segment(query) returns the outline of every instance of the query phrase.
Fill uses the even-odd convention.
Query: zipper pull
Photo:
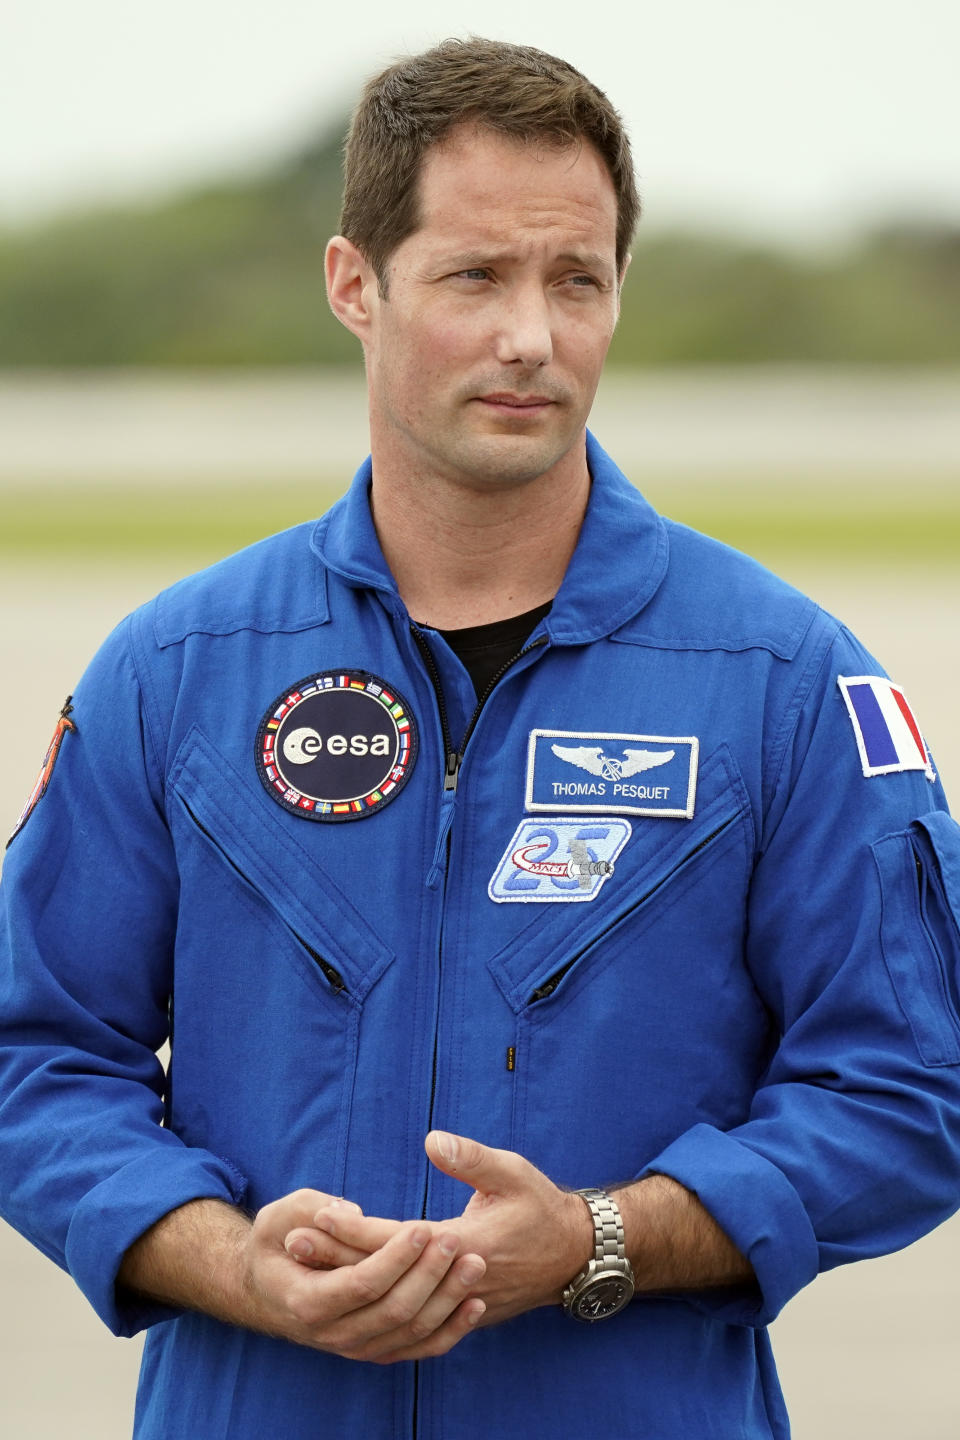
[[[447,754],[444,782],[444,792],[456,791],[457,787],[461,757],[458,752],[452,751]]]
[[[446,778],[441,803],[441,812],[439,832],[430,870],[426,879],[426,887],[433,890],[438,887],[445,868],[446,846],[454,816],[456,799],[456,770],[454,770],[452,784],[448,784]],[[457,756],[448,756],[448,779],[450,774],[449,765],[451,759],[456,760]]]

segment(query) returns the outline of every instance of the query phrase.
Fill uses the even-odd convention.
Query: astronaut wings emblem
[[[690,818],[694,815],[699,748],[699,737],[538,728],[529,731],[524,805],[528,812],[576,813],[600,815],[622,814],[663,818]]]
[[[625,748],[621,756],[605,754],[601,747],[582,746],[570,747],[553,744],[551,748],[554,754],[563,761],[610,781],[618,781],[670,762],[675,756],[675,750],[657,751]]]

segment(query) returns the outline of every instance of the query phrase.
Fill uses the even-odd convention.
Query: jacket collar
[[[668,546],[665,524],[587,431],[587,459],[592,481],[590,497],[577,545],[552,608],[543,624],[552,641],[559,644],[584,644],[608,635],[639,613],[657,591],[667,570]],[[310,544],[325,564],[350,586],[384,591],[393,610],[401,607],[396,584],[385,562],[374,527],[368,498],[372,469],[369,457],[357,472],[348,493],[315,525]]]

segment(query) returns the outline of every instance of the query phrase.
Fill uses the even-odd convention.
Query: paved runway
[[[0,485],[49,479],[129,486],[185,475],[227,485],[275,474],[289,478],[341,473],[349,478],[367,445],[366,396],[361,372],[296,368],[282,371],[189,372],[127,371],[57,373],[0,371]],[[872,485],[879,476],[923,476],[926,483],[952,483],[960,469],[960,372],[953,370],[844,369],[836,367],[741,366],[726,368],[610,371],[604,376],[590,420],[591,427],[631,476],[690,474],[767,480],[788,462],[793,471],[842,472],[849,481]]]
[[[960,1218],[906,1252],[827,1275],[794,1300],[775,1327],[774,1337],[797,1440],[954,1440],[960,1432],[960,1391],[955,1378],[960,1345]],[[65,1276],[7,1228],[0,1225],[0,1435],[5,1440],[118,1440],[129,1435],[139,1343],[113,1341]],[[0,819],[12,823],[29,789],[60,706],[102,635],[120,616],[177,574],[175,561],[143,570],[89,574],[6,566],[0,579],[0,655],[6,700],[0,715]],[[841,573],[810,564],[792,568],[789,577],[845,619],[882,658],[917,709],[949,791],[960,809],[960,667],[957,660],[960,625],[960,574]]]

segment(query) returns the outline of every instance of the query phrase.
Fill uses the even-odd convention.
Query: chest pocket
[[[344,991],[360,1003],[394,957],[325,870],[283,830],[282,819],[250,792],[229,761],[195,727],[173,769],[173,788],[184,815],[217,856],[291,933],[335,990]]]
[[[625,927],[644,928],[686,883],[704,876],[715,859],[732,848],[740,855],[735,864],[738,883],[746,877],[752,833],[747,794],[728,748],[723,745],[703,762],[699,776],[697,810],[692,820],[648,819],[633,823],[633,834],[616,864],[616,871],[594,902],[578,907],[572,919],[568,907],[542,907],[554,913],[534,915],[487,963],[508,1003],[519,1014],[574,983],[578,969],[587,983],[603,962],[603,955],[619,930]]]
[[[360,1019],[366,995],[395,958],[327,872],[283,827],[284,814],[252,792],[231,764],[196,726],[185,740],[171,773],[167,811],[177,847],[181,893],[173,1004],[172,1125],[188,1143],[203,1144],[228,1157],[251,1178],[255,1203],[302,1183],[341,1194]],[[210,1096],[230,1096],[229,1103],[210,1104]]]
[[[515,1016],[513,1146],[553,1174],[561,1162],[572,1172],[556,1176],[572,1185],[630,1176],[673,1135],[704,1119],[719,1125],[737,1122],[767,1042],[767,1019],[743,962],[743,941],[753,835],[749,800],[730,752],[721,746],[701,766],[696,813],[692,821],[651,819],[637,824],[597,902],[577,907],[557,906],[547,920],[540,914],[488,960],[489,969]],[[570,1135],[580,1136],[571,1159]],[[584,1169],[576,1171],[578,1149]]]

